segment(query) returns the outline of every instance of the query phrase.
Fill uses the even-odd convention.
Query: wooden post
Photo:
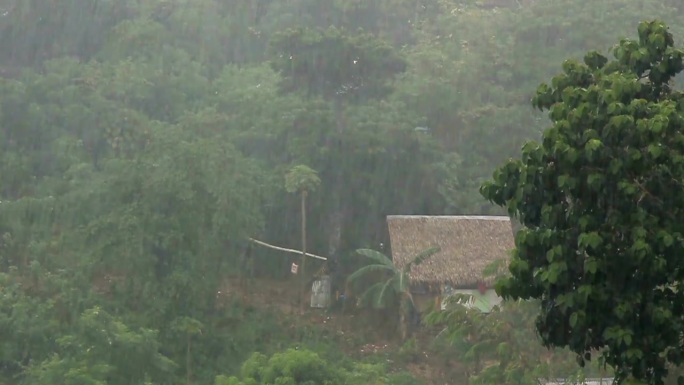
[[[435,308],[436,311],[441,311],[441,306],[443,298],[444,290],[445,285],[443,283],[438,285],[438,291],[436,299]]]

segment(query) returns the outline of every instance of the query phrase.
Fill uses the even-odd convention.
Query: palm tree
[[[288,193],[299,193],[301,200],[300,204],[301,212],[301,230],[302,244],[301,267],[301,278],[300,305],[300,313],[304,314],[304,308],[306,288],[306,278],[305,274],[306,258],[306,200],[309,192],[313,191],[320,185],[321,181],[318,176],[316,171],[305,165],[297,165],[290,169],[285,178],[285,187]]]
[[[425,250],[416,255],[402,269],[398,269],[389,257],[380,252],[369,249],[360,249],[356,252],[372,260],[374,262],[359,269],[348,277],[347,282],[352,283],[369,274],[380,272],[385,274],[385,278],[375,283],[363,292],[360,298],[360,304],[370,303],[374,308],[386,308],[398,305],[400,320],[400,332],[402,340],[406,340],[408,336],[408,325],[410,312],[414,309],[415,305],[410,291],[409,274],[412,267],[419,264],[440,251],[440,248],[434,247]]]

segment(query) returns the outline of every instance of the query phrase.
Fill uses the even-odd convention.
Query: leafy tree
[[[271,353],[289,344],[292,335],[273,311],[245,306],[222,286],[238,272],[239,255],[246,238],[257,234],[276,243],[291,244],[299,237],[298,209],[281,190],[288,165],[306,164],[318,171],[320,191],[307,197],[307,247],[339,258],[340,276],[365,262],[352,251],[386,241],[386,214],[437,214],[491,210],[474,191],[492,167],[518,151],[519,143],[541,131],[540,117],[527,111],[527,90],[550,74],[560,55],[578,56],[590,47],[603,47],[626,31],[625,26],[647,16],[672,20],[673,32],[680,31],[681,4],[673,0],[542,1],[496,2],[515,7],[492,9],[474,1],[382,0],[246,0],[34,1],[4,0],[0,4],[0,212],[0,383],[181,383],[188,380],[209,384],[219,370],[232,374],[253,350]],[[348,383],[380,382],[401,383],[377,368],[346,365]],[[261,273],[286,274],[286,261],[260,249],[254,256]]]
[[[95,384],[118,383],[142,383],[150,377],[158,381],[168,381],[175,365],[166,357],[159,353],[159,344],[156,331],[144,329],[137,331],[131,330],[118,319],[99,308],[87,309],[80,317],[74,334],[63,335],[56,339],[57,348],[48,359],[29,366],[27,373],[27,382],[35,384]]]
[[[353,34],[332,27],[323,31],[317,32],[306,28],[290,29],[274,36],[272,43],[272,67],[283,75],[281,86],[284,92],[302,91],[310,95],[320,96],[328,100],[339,100],[360,101],[384,96],[392,89],[387,87],[390,80],[396,75],[404,71],[407,63],[390,45],[372,35],[363,33]]]
[[[369,249],[360,249],[356,252],[370,259],[375,263],[362,267],[348,277],[348,282],[353,283],[373,273],[381,272],[385,276],[365,290],[359,299],[361,304],[370,304],[377,308],[398,308],[400,319],[400,333],[402,340],[408,339],[410,317],[414,307],[409,275],[413,266],[418,265],[435,254],[439,252],[440,248],[429,248],[416,255],[401,269],[397,268],[391,259],[385,255],[377,251]]]
[[[326,193],[320,194],[324,204],[322,229],[329,256],[337,260],[345,245],[348,251],[357,246],[345,244],[346,233],[355,227],[350,222],[355,215],[352,195],[358,195],[358,189],[367,189],[362,183],[354,194],[346,187],[359,173],[354,163],[375,162],[376,145],[363,139],[371,131],[354,124],[354,107],[365,108],[364,103],[371,104],[391,94],[395,77],[406,69],[406,61],[399,51],[383,40],[369,33],[351,31],[333,26],[314,30],[310,28],[290,28],[273,35],[271,39],[270,62],[273,69],[280,74],[279,89],[282,94],[302,96],[310,104],[295,125],[297,131],[307,130],[311,133],[306,138],[319,140],[304,153],[296,153],[297,162],[310,164],[320,171],[326,187]],[[394,121],[393,126],[404,126],[406,122]],[[384,106],[379,106],[378,112],[389,110]],[[358,113],[365,117],[365,110]],[[359,153],[359,157],[353,156],[353,152]]]
[[[270,357],[260,353],[254,353],[242,364],[241,379],[222,375],[216,378],[215,385],[271,385],[275,384],[292,385],[298,384],[307,385],[380,384],[416,384],[415,380],[410,377],[402,376],[392,376],[387,374],[385,368],[381,365],[355,363],[348,365],[341,363],[334,364],[308,349],[301,350],[290,349],[274,354]]]
[[[442,188],[449,204],[446,209],[451,213],[490,213],[498,210],[476,193],[480,185],[489,178],[493,167],[518,154],[520,146],[527,140],[538,137],[544,128],[544,115],[529,109],[530,90],[556,73],[558,62],[566,58],[581,59],[587,50],[608,48],[618,39],[631,33],[631,26],[646,18],[656,18],[669,21],[676,36],[681,30],[677,10],[665,1],[637,2],[626,0],[608,0],[597,3],[590,0],[566,1],[559,0],[539,1],[436,1],[439,10],[433,18],[415,27],[414,34],[420,43],[406,47],[408,68],[397,84],[393,97],[404,101],[406,108],[424,118],[422,126],[429,127],[431,135],[435,136],[446,150],[458,154],[460,163]],[[497,3],[503,7],[490,9],[476,4]]]
[[[549,350],[541,344],[540,338],[534,327],[539,305],[538,301],[505,301],[485,314],[479,309],[463,305],[472,298],[468,295],[452,295],[445,300],[449,305],[445,310],[435,309],[424,318],[427,325],[444,327],[435,338],[435,346],[438,352],[447,356],[455,357],[460,364],[465,364],[465,382],[470,385],[524,384],[537,383],[541,380],[563,378],[570,384],[581,384],[586,377],[607,377],[605,371],[600,370],[599,365],[581,369],[577,368],[574,356],[568,349],[554,348]],[[482,273],[483,278],[501,279],[505,274],[506,260],[498,260],[487,266]]]
[[[174,321],[172,327],[180,334],[185,336],[187,342],[186,359],[186,384],[188,385],[192,384],[192,340],[194,335],[201,334],[203,326],[201,322],[195,319],[187,317],[180,317]]]
[[[537,314],[538,302],[507,301],[489,313],[483,313],[477,309],[456,305],[445,311],[434,311],[427,316],[426,321],[428,325],[445,327],[437,338],[437,345],[443,345],[439,351],[443,354],[454,356],[458,362],[466,365],[465,379],[469,385],[524,384],[537,383],[540,379],[571,378],[598,374],[597,370],[578,370],[572,353],[564,349],[547,350],[541,343],[535,343],[539,338],[534,328],[534,321]],[[455,295],[451,300],[459,299]]]
[[[327,384],[332,385],[343,384],[343,372],[333,367],[312,351],[291,349],[284,352],[275,354],[269,358],[259,353],[255,353],[242,365],[242,375],[244,384],[264,385],[269,384]],[[223,378],[216,384],[237,384],[236,378],[228,379]]]
[[[680,181],[684,175],[684,165],[681,144],[683,140],[682,93],[672,90],[671,79],[684,68],[684,51],[674,48],[674,40],[666,25],[658,20],[639,23],[638,40],[624,39],[615,47],[612,61],[596,52],[587,53],[583,64],[569,60],[563,64],[563,74],[554,77],[551,85],[541,84],[533,100],[535,106],[549,111],[553,126],[545,131],[541,143],[529,142],[523,147],[522,158],[510,161],[496,170],[493,181],[482,185],[482,195],[519,218],[523,226],[516,236],[516,250],[510,265],[511,276],[497,283],[497,292],[509,299],[540,298],[540,312],[536,324],[545,346],[567,346],[577,354],[580,364],[591,358],[592,352],[602,349],[602,360],[615,368],[618,381],[622,384],[629,377],[650,384],[662,384],[669,365],[681,365],[684,299],[676,287],[684,278],[680,257],[684,243],[680,208],[684,203]]]

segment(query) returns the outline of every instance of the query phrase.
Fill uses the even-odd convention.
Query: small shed
[[[400,270],[416,255],[422,251],[431,247],[439,247],[441,251],[419,265],[413,267],[409,275],[411,282],[411,291],[419,311],[425,310],[432,301],[436,307],[443,308],[442,298],[454,294],[466,294],[474,298],[466,305],[476,307],[486,312],[502,302],[493,289],[493,278],[483,279],[483,270],[492,263],[498,260],[507,260],[514,245],[513,231],[510,218],[502,216],[412,216],[398,215],[387,217],[393,262]]]
[[[310,305],[313,308],[326,308],[330,305],[331,291],[331,277],[328,275],[323,275],[318,279],[314,281],[312,285]]]

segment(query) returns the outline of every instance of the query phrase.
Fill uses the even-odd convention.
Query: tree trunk
[[[328,242],[328,256],[337,262],[337,254],[340,248],[341,244],[344,221],[344,213],[338,198],[336,203],[335,201],[333,212],[330,214],[328,226],[329,231]]]
[[[191,385],[192,383],[191,359],[191,338],[192,338],[190,334],[188,334],[187,341],[186,362],[186,385]]]
[[[408,334],[407,319],[406,315],[402,312],[400,316],[400,326],[399,324],[401,338],[402,342],[406,341],[408,338]]]
[[[409,319],[408,314],[408,307],[403,300],[400,305],[400,320],[399,324],[400,334],[402,342],[404,342],[408,339],[409,333],[409,329],[408,325]]]
[[[340,134],[345,131],[346,123],[346,119],[344,106],[342,98],[336,97],[333,101],[333,112],[335,119],[337,133]]]
[[[302,190],[301,199],[301,228],[302,244],[301,267],[301,282],[300,305],[300,311],[303,315],[305,307],[306,281],[305,269],[306,257],[306,202],[307,192]]]
[[[343,196],[345,181],[342,173],[340,169],[335,169],[334,174],[333,190],[332,202],[329,206],[330,208],[327,227],[328,235],[328,256],[336,262],[338,261],[337,254],[341,245],[344,220],[347,214]],[[336,128],[335,135],[331,135],[330,138],[335,140],[335,143],[328,143],[328,148],[335,149],[341,153],[345,153],[346,148],[343,138],[343,134],[347,125],[344,102],[341,97],[335,97],[332,102]]]

